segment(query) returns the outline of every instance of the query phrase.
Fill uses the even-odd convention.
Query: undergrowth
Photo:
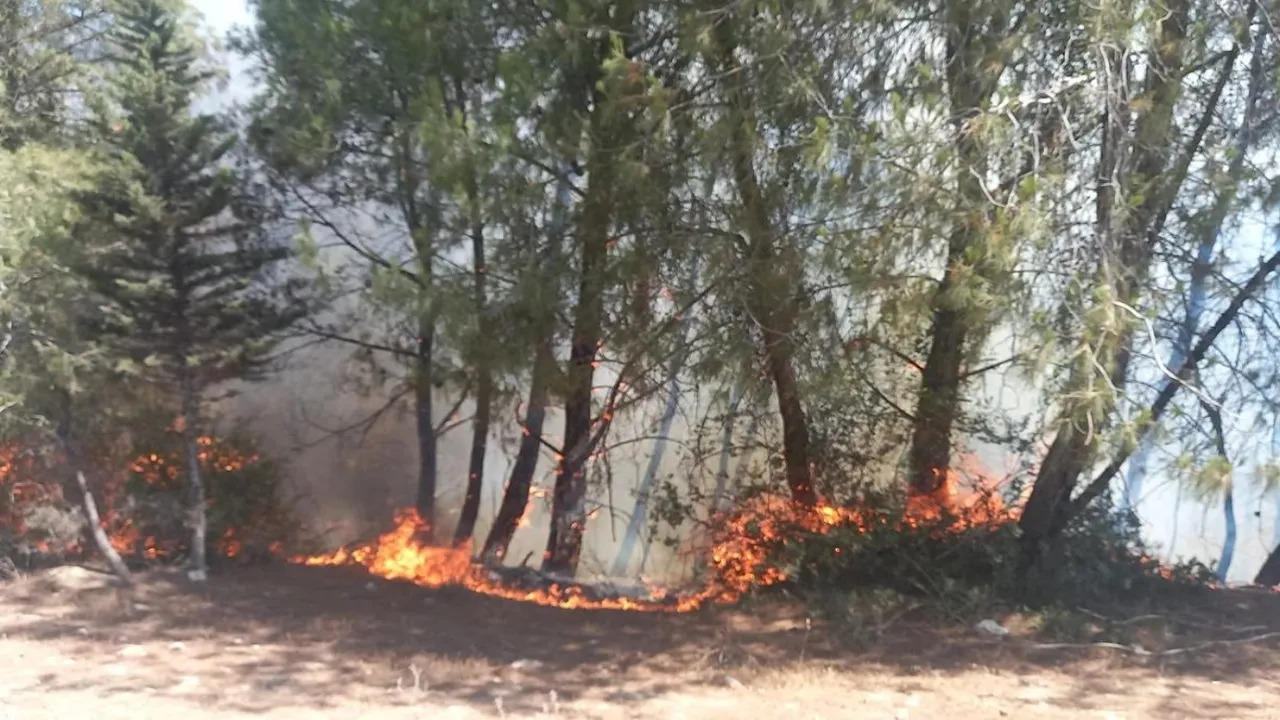
[[[1142,607],[1178,588],[1203,587],[1213,576],[1206,567],[1195,563],[1169,567],[1154,560],[1141,540],[1135,520],[1119,516],[1111,507],[1098,503],[1075,521],[1028,571],[1022,564],[1023,549],[1017,524],[1011,517],[970,523],[944,514],[929,520],[903,521],[900,507],[873,512],[860,508],[851,520],[817,523],[754,520],[734,523],[734,531],[751,536],[739,542],[763,549],[754,574],[770,581],[762,583],[804,594],[821,610],[846,622],[855,614],[854,624],[880,628],[895,603],[885,598],[898,597],[897,607],[921,600],[959,620],[971,621],[998,607],[1046,612],[1075,612],[1080,608]]]

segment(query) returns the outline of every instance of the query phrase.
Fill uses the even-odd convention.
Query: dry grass
[[[1279,689],[1273,641],[1212,648],[1164,659],[1100,649],[1036,650],[1028,638],[979,638],[970,628],[939,622],[926,611],[906,613],[852,653],[844,627],[816,622],[798,603],[776,603],[683,616],[556,610],[479,597],[454,589],[435,591],[378,581],[344,570],[274,567],[230,572],[201,587],[190,586],[177,573],[151,572],[133,593],[115,589],[105,576],[67,567],[0,586],[0,720],[63,718],[226,720],[230,718],[406,718],[594,718],[896,718],[1274,718]],[[1185,622],[1147,642],[1197,643],[1228,627],[1280,627],[1280,597],[1222,592],[1194,612],[1205,631],[1197,637]],[[1008,626],[1035,624],[1010,615]]]

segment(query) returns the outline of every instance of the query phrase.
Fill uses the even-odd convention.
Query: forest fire
[[[851,527],[865,533],[875,527],[937,527],[939,532],[953,532],[981,526],[998,527],[1017,518],[1017,509],[1006,508],[1000,498],[991,491],[975,492],[959,498],[954,482],[948,482],[942,494],[912,499],[896,519],[886,511],[821,504],[816,507],[797,506],[787,498],[771,495],[759,495],[712,522],[716,529],[709,554],[710,580],[696,592],[673,594],[651,587],[651,599],[594,596],[581,586],[553,583],[536,589],[512,588],[497,575],[474,563],[468,548],[431,547],[422,542],[427,527],[413,508],[397,513],[395,528],[370,542],[323,555],[291,557],[290,562],[307,566],[359,566],[376,576],[392,580],[406,580],[425,587],[461,586],[478,593],[525,602],[565,608],[614,609],[657,612],[688,612],[710,605],[734,603],[751,589],[773,585],[787,579],[783,571],[767,562],[771,549],[789,533],[797,529],[822,534],[838,527]]]

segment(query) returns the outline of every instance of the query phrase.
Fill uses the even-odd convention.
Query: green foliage
[[[243,147],[228,120],[191,109],[216,75],[186,5],[176,0],[119,0],[108,18],[79,0],[0,1],[0,339],[0,423],[45,430],[71,426],[87,446],[109,437],[144,385],[165,396],[188,378],[199,389],[258,370],[279,338],[311,309],[276,271],[296,260],[326,291],[352,299],[335,323],[315,328],[361,348],[368,389],[461,393],[496,375],[501,406],[525,383],[537,343],[553,346],[560,367],[571,338],[585,338],[578,354],[626,368],[624,402],[638,405],[665,381],[676,354],[683,387],[775,384],[793,375],[801,409],[789,408],[804,462],[834,502],[869,502],[898,490],[903,453],[926,417],[919,399],[943,397],[955,419],[933,443],[987,441],[1065,481],[1044,491],[1066,500],[1098,462],[1131,450],[1154,419],[1177,478],[1208,500],[1239,483],[1254,440],[1234,431],[1219,459],[1188,391],[1159,419],[1143,408],[1168,371],[1156,364],[1186,313],[1187,278],[1202,280],[1207,314],[1225,307],[1252,266],[1256,242],[1233,229],[1275,195],[1267,159],[1276,139],[1276,98],[1265,72],[1276,66],[1278,44],[1261,16],[1231,17],[1213,2],[1188,2],[1183,21],[1151,6],[950,2],[941,16],[891,4],[586,0],[538,4],[388,0],[257,0],[252,31],[235,41],[260,74]],[[800,583],[862,586],[888,576],[902,592],[1011,594],[1021,543],[1010,525],[941,535],[919,528],[794,537],[782,557]],[[1274,293],[1260,293],[1189,380],[1222,402],[1226,417],[1276,414]],[[1134,533],[1100,505],[1070,526],[1035,584],[1041,594],[1135,591],[1149,574]],[[689,472],[655,498],[659,525],[704,516],[709,494]],[[780,481],[779,422],[764,417],[765,485]],[[600,379],[558,368],[548,376],[554,404]],[[723,396],[681,404],[717,418],[728,404]],[[996,401],[992,378],[1007,373],[1026,383]],[[1206,237],[1223,250],[1212,268],[1193,261]],[[612,413],[598,392],[588,409],[593,431]],[[719,455],[698,433],[688,465]],[[286,222],[299,228],[292,246],[268,236]],[[1258,483],[1275,486],[1275,468],[1257,464]],[[253,483],[233,491],[259,504]],[[1056,436],[1056,451],[1041,459],[1037,449]],[[719,422],[701,424],[719,443]]]
[[[197,387],[228,378],[247,376],[259,367],[283,332],[307,311],[292,285],[269,284],[271,269],[291,256],[291,248],[270,238],[236,175],[225,165],[238,139],[221,118],[191,113],[192,102],[217,72],[205,62],[184,3],[156,0],[120,0],[107,44],[114,66],[94,119],[108,163],[97,175],[94,188],[79,196],[85,215],[76,230],[83,244],[73,262],[100,299],[100,314],[90,319],[93,335],[121,364],[118,368],[175,388],[181,378],[192,374]]]
[[[96,348],[81,337],[77,327],[88,296],[83,286],[62,261],[73,242],[71,228],[80,216],[74,195],[90,187],[95,166],[84,155],[30,144],[14,152],[0,150],[0,285],[5,289],[0,300],[4,348],[0,356],[0,408],[0,421],[6,431],[37,426],[50,430],[60,421],[55,388],[77,393],[91,387],[102,391],[97,379],[100,357]]]
[[[1176,585],[1204,584],[1212,577],[1207,569],[1195,564],[1167,568],[1150,557],[1140,538],[1135,520],[1118,525],[1114,509],[1101,505],[1092,508],[1061,537],[1059,552],[1025,572],[1021,536],[1015,522],[965,521],[949,516],[901,523],[891,521],[901,510],[860,510],[857,520],[815,530],[796,527],[774,539],[760,538],[770,549],[766,566],[782,569],[790,585],[816,594],[885,591],[941,603],[952,615],[966,618],[995,604],[1040,608],[1108,607],[1150,599]]]
[[[10,151],[28,143],[65,145],[77,135],[73,98],[90,80],[92,73],[88,61],[94,59],[98,49],[96,39],[105,18],[101,0],[0,0],[0,147]]]

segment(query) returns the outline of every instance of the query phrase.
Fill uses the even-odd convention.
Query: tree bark
[[[543,567],[544,571],[571,576],[577,571],[586,519],[585,504],[587,471],[593,420],[593,396],[596,355],[603,333],[603,308],[606,264],[612,212],[613,158],[603,157],[604,149],[596,148],[588,168],[588,187],[578,231],[581,247],[580,280],[567,374],[568,392],[564,407],[565,419],[563,445],[556,472],[551,525]],[[599,141],[599,134],[591,133]]]
[[[1226,174],[1226,185],[1219,190],[1191,267],[1186,314],[1174,343],[1167,365],[1179,368],[1185,361],[1198,330],[1205,307],[1208,281],[1212,267],[1212,258],[1228,214],[1235,204],[1246,161],[1257,133],[1258,109],[1269,76],[1264,56],[1269,32],[1257,32],[1254,38],[1249,69],[1249,86],[1240,126],[1235,137],[1234,150]],[[1122,508],[1136,513],[1146,474],[1147,459],[1154,445],[1154,436],[1148,434],[1130,462],[1122,498]],[[1229,76],[1239,53],[1239,46],[1231,50],[1224,63],[1220,84]],[[1166,378],[1162,384],[1171,382]]]
[[[97,549],[107,563],[112,572],[126,585],[132,585],[132,576],[127,566],[120,555],[111,544],[108,536],[102,525],[102,521],[81,459],[71,435],[71,414],[69,394],[63,393],[63,416],[60,421],[56,436],[79,489],[88,524],[90,534]]]
[[[105,530],[102,526],[102,521],[97,508],[96,502],[83,469],[77,466],[73,470],[81,495],[91,535],[98,550],[103,556],[112,572],[126,585],[132,584],[132,576],[121,556],[111,544],[110,540]]]
[[[433,416],[433,367],[434,323],[427,315],[419,318],[418,336],[416,346],[414,391],[415,405],[415,427],[419,462],[417,492],[415,507],[424,524],[425,541],[429,543],[434,540],[436,513],[437,467],[437,439]]]
[[[546,411],[550,400],[550,387],[558,371],[554,348],[557,316],[555,303],[551,301],[539,309],[534,346],[535,354],[520,444],[499,510],[484,544],[481,558],[487,564],[498,564],[506,557],[511,542],[527,509],[534,477],[540,455]],[[572,200],[570,180],[571,164],[565,161],[560,169],[562,178],[557,184],[555,202],[546,245],[541,253],[539,273],[543,281],[546,298],[558,298],[560,287],[556,274]]]
[[[1237,292],[1231,301],[1197,343],[1182,366],[1173,372],[1179,381],[1165,384],[1150,407],[1148,423],[1139,428],[1137,440],[1140,442],[1150,432],[1152,425],[1161,419],[1179,390],[1191,379],[1198,365],[1212,347],[1221,333],[1234,322],[1244,304],[1258,292],[1266,282],[1280,267],[1280,249],[1260,264],[1253,274]],[[1050,527],[1055,532],[1061,529],[1065,522],[1085,508],[1104,493],[1130,456],[1130,451],[1126,448],[1118,454],[1061,513],[1057,524]]]
[[[540,455],[543,429],[549,397],[549,388],[556,369],[556,362],[553,352],[551,339],[539,342],[536,354],[519,447],[499,510],[484,544],[481,558],[487,564],[499,564],[506,556],[511,542],[527,509],[534,476]]]
[[[1280,585],[1280,543],[1272,551],[1266,559],[1254,579],[1255,584],[1263,586],[1276,586]]]
[[[1128,135],[1129,98],[1124,85],[1109,89],[1097,183],[1097,232],[1100,246],[1106,250],[1099,268],[1099,282],[1110,285],[1116,299],[1131,306],[1148,271],[1154,238],[1186,173],[1182,168],[1169,172],[1169,159],[1172,154],[1174,112],[1179,94],[1189,13],[1188,0],[1172,0],[1162,21],[1151,55],[1153,68],[1142,94],[1148,105],[1135,120],[1131,139]],[[1107,331],[1098,352],[1099,362],[1107,374],[1108,394],[1100,410],[1087,400],[1064,408],[1061,427],[1042,464],[1020,519],[1024,552],[1022,565],[1025,572],[1038,557],[1045,541],[1058,533],[1075,512],[1071,497],[1082,473],[1094,462],[1099,436],[1111,422],[1117,393],[1124,391],[1132,354],[1133,324],[1126,321],[1121,328]],[[1116,217],[1116,185],[1122,184],[1143,201],[1122,220]],[[1121,78],[1119,52],[1110,47],[1101,50],[1110,78]],[[1074,381],[1079,388],[1088,387],[1095,369],[1078,367]],[[1128,138],[1132,165],[1121,162],[1122,141]]]
[[[580,249],[580,278],[568,367],[563,444],[556,474],[550,531],[542,568],[546,572],[570,576],[577,573],[586,521],[587,470],[592,449],[594,371],[597,352],[602,339],[608,250],[612,237],[617,154],[622,151],[626,120],[597,85],[600,68],[611,50],[601,43],[594,56],[595,67],[585,70],[583,77],[591,79],[592,107],[588,134],[591,144],[587,162],[588,184],[576,230]],[[636,11],[635,4],[625,0],[616,4],[609,24],[619,37],[628,38],[632,34]]]
[[[797,310],[795,257],[777,251],[778,240],[773,218],[755,169],[753,132],[756,125],[752,101],[747,89],[745,70],[733,57],[736,44],[731,21],[724,21],[718,27],[720,34],[719,57],[713,59],[720,65],[729,112],[731,171],[742,207],[742,218],[748,237],[748,261],[751,286],[746,299],[747,310],[760,326],[768,371],[777,395],[783,434],[783,452],[786,481],[793,500],[802,505],[816,505],[818,498],[812,474],[809,431],[794,364],[794,338]]]
[[[929,350],[922,373],[909,452],[909,489],[915,495],[933,495],[943,487],[950,467],[952,430],[959,413],[963,365],[971,335],[976,325],[973,309],[962,306],[956,296],[961,283],[991,279],[992,263],[984,257],[990,204],[980,179],[987,174],[985,154],[969,124],[991,98],[1008,54],[1008,6],[998,1],[991,10],[978,10],[990,5],[969,0],[951,0],[947,5],[947,81],[958,165],[955,171],[958,208],[956,223],[948,238],[946,268],[935,295]]]
[[[470,231],[472,243],[475,311],[477,315],[477,330],[481,348],[475,359],[476,389],[472,439],[464,501],[454,530],[453,547],[462,547],[470,544],[480,507],[488,439],[490,430],[494,388],[488,344],[493,342],[487,299],[487,268],[483,217],[474,158],[467,174],[466,191],[470,214]],[[466,107],[460,83],[456,90],[459,104]]]
[[[735,382],[730,394],[729,403],[722,426],[721,443],[711,509],[715,512],[723,510],[727,503],[727,498],[729,474],[729,463],[733,448],[733,435],[738,414],[738,410],[746,390],[746,379]]]
[[[628,568],[638,540],[647,520],[648,503],[665,451],[668,438],[679,404],[680,391],[679,374],[683,366],[685,348],[683,338],[679,354],[671,360],[668,381],[668,395],[646,470],[636,491],[636,501],[610,572],[615,577],[622,577]]]
[[[198,397],[191,371],[184,364],[180,369],[180,388],[182,409],[180,434],[184,447],[187,467],[188,503],[189,528],[191,532],[191,543],[188,575],[191,580],[201,582],[207,579],[207,519],[204,484],[197,431],[198,413]]]

